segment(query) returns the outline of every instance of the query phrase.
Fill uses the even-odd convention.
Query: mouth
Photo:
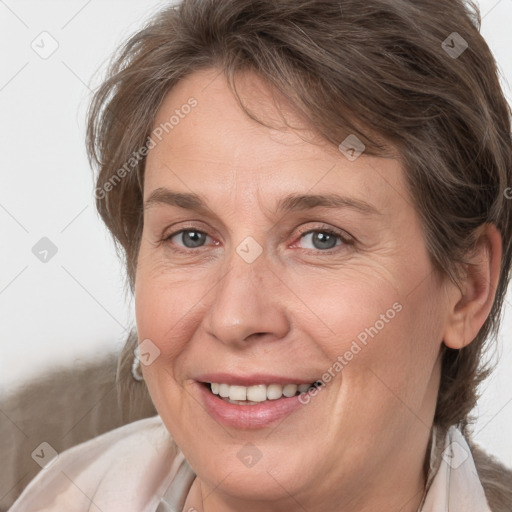
[[[322,381],[316,380],[311,383],[306,379],[288,376],[264,374],[252,374],[248,373],[236,375],[228,372],[219,373],[196,375],[194,388],[197,397],[203,405],[203,409],[213,420],[226,426],[244,430],[271,427],[291,415],[298,418],[294,421],[309,421],[307,417],[299,413],[325,385]]]
[[[292,383],[286,384],[259,384],[248,386],[211,382],[203,382],[202,385],[213,395],[227,403],[245,406],[253,406],[261,404],[299,396],[323,385],[320,381],[316,381],[310,384],[296,384]]]

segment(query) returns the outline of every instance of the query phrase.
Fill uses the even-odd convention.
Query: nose
[[[249,264],[233,250],[228,268],[212,291],[211,304],[203,320],[205,328],[208,334],[223,343],[238,348],[244,348],[247,344],[256,340],[274,341],[283,338],[289,330],[289,325],[283,295],[283,285],[269,265],[264,252],[254,261]]]

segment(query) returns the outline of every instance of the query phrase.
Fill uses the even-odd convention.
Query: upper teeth
[[[246,400],[256,402],[261,402],[268,399],[273,400],[281,398],[284,394],[285,397],[292,397],[296,395],[297,391],[301,393],[306,392],[312,386],[309,384],[287,384],[283,386],[279,384],[264,385],[264,384],[249,386],[232,385],[220,383],[211,383],[211,390],[212,392],[230,400],[242,401]]]

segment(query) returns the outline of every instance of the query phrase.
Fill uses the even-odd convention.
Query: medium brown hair
[[[497,334],[510,273],[512,254],[512,200],[507,199],[512,169],[510,109],[501,90],[495,60],[479,31],[481,21],[477,6],[458,0],[189,0],[162,10],[124,44],[112,61],[106,79],[96,92],[89,112],[87,140],[90,162],[98,167],[96,207],[114,238],[118,252],[125,258],[129,288],[133,292],[143,221],[142,199],[145,156],[156,113],[163,99],[179,80],[197,70],[215,68],[224,73],[236,94],[235,77],[245,70],[254,71],[289,101],[319,136],[337,146],[349,134],[355,134],[366,146],[366,154],[388,155],[385,142],[397,150],[404,168],[408,188],[421,219],[427,247],[435,269],[457,282],[464,274],[477,227],[493,222],[502,235],[503,251],[499,281],[492,310],[473,342],[458,351],[442,346],[442,374],[434,423],[441,427],[465,423],[477,399],[477,386],[491,369],[482,359],[489,339]],[[449,49],[464,49],[459,55],[450,54]],[[133,337],[125,349],[133,350]],[[254,118],[237,97],[243,109]]]

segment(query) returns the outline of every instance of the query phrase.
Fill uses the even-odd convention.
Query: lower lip
[[[217,395],[213,394],[204,384],[198,383],[200,389],[201,397],[207,411],[212,418],[224,425],[241,429],[256,429],[269,426],[282,419],[303,406],[299,399],[300,395],[287,398],[286,396],[276,400],[268,400],[256,405],[239,405],[226,402]]]

